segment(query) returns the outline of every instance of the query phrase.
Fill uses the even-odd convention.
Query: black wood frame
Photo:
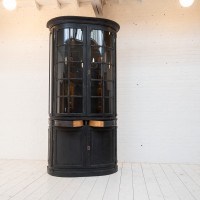
[[[105,175],[113,173],[117,171],[117,131],[116,118],[117,114],[116,93],[116,34],[119,29],[119,25],[115,22],[107,19],[84,17],[65,16],[55,18],[48,21],[47,26],[50,30],[50,47],[49,60],[50,64],[49,77],[49,117],[48,165],[47,169],[49,174],[56,176],[64,176],[69,177],[84,176]],[[58,31],[66,28],[82,29],[83,35],[83,58],[82,62],[83,68],[82,85],[82,96],[83,112],[79,113],[57,113],[57,86],[58,82],[57,78],[58,62],[57,56],[58,46],[57,42],[58,40],[57,35]],[[91,54],[92,56],[91,38],[90,34],[92,30],[98,30],[112,32],[112,45],[110,49],[112,61],[111,65],[113,70],[111,82],[112,90],[112,96],[106,98],[112,102],[112,112],[108,113],[105,113],[105,100],[104,91],[102,96],[103,108],[103,113],[91,113]],[[88,124],[90,120],[99,120],[104,123],[104,127],[92,127]],[[73,120],[82,120],[84,124],[79,127],[73,127]],[[107,83],[103,77],[101,81],[103,85]],[[109,63],[101,63],[103,65],[107,66]],[[67,98],[70,99],[69,92]],[[106,49],[106,46],[101,46]],[[68,84],[70,79],[68,78]]]

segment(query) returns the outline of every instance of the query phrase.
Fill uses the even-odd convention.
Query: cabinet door
[[[67,168],[76,167],[83,167],[84,163],[84,153],[83,149],[84,141],[85,140],[83,127],[81,128],[55,128],[54,126],[53,130],[54,150],[53,161],[55,166],[58,167],[63,167]]]
[[[116,89],[115,82],[116,77],[115,64],[115,38],[115,34],[107,30],[103,30],[91,29],[88,38],[90,48],[89,55],[89,65],[88,84],[90,86],[88,89],[88,102],[90,102],[90,105],[88,109],[89,115],[102,116],[111,115],[115,114],[115,98],[116,94],[115,87]]]
[[[56,99],[56,111],[57,115],[73,115],[80,116],[86,113],[86,109],[84,106],[86,100],[85,99],[86,92],[85,89],[85,83],[86,75],[85,77],[86,65],[86,40],[85,36],[86,34],[86,30],[84,27],[76,28],[71,27],[67,27],[57,31],[56,40],[57,45],[56,46],[55,61],[56,71],[55,75],[56,83],[55,93]]]
[[[115,147],[116,139],[116,127],[96,128],[94,128],[90,127],[90,160],[89,162],[91,167],[100,166],[106,166],[114,164],[116,161],[116,145]]]

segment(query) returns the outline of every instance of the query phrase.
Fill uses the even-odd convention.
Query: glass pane
[[[102,62],[103,61],[103,57],[101,56],[103,56],[102,51],[100,53],[100,51],[102,48],[96,46],[92,46],[91,49],[91,62]]]
[[[62,45],[68,43],[69,43],[69,41],[73,39],[80,42],[81,41],[83,41],[83,34],[81,29],[65,28],[67,29],[62,29],[58,31],[57,38],[57,43],[58,45]]]
[[[112,77],[113,71],[113,66],[109,64],[108,65],[104,65],[104,80],[111,80],[114,78]]]
[[[68,78],[68,69],[67,65],[66,65],[63,63],[59,63],[58,66],[58,79]]]
[[[83,90],[83,85],[81,80],[70,80],[70,89],[69,87],[70,91],[70,94],[71,96],[74,95],[82,96]]]
[[[57,96],[67,96],[68,94],[68,80],[59,80],[57,86]]]
[[[65,58],[65,46],[60,46],[59,48],[58,46],[57,58],[57,62],[64,62]]]
[[[91,32],[91,44],[92,46],[94,45],[112,47],[111,48],[113,47],[113,34],[111,32],[107,31],[98,30],[94,30],[92,31]]]
[[[83,48],[82,44],[81,46],[69,45],[71,46],[66,46],[65,61],[65,62],[69,61],[70,62],[74,61],[78,61],[82,62],[83,60]]]
[[[69,105],[69,112],[72,113],[82,113],[82,109],[83,105],[82,102],[82,98],[77,98],[73,97],[75,98],[70,98]]]
[[[92,81],[91,84],[91,96],[102,96],[103,94],[102,82],[100,81]]]
[[[57,36],[57,44],[59,45],[63,45],[64,43],[64,29],[62,29],[58,31]]]
[[[91,61],[92,63],[97,62],[101,62],[109,64],[112,64],[112,50],[107,48],[101,47],[92,46],[91,49]]]
[[[57,113],[67,113],[68,111],[68,98],[64,97],[60,97],[62,98],[57,98]]]
[[[104,102],[105,113],[112,113],[113,111],[113,99],[111,98],[106,98],[105,97]]]
[[[103,36],[104,32],[101,30],[93,30],[91,33],[91,45],[95,45],[102,46],[103,44]]]
[[[73,46],[66,45],[64,46],[59,46],[58,48],[58,52],[57,57],[58,55],[57,61],[60,62],[64,62],[66,64],[69,62],[77,61],[82,62],[83,60],[83,46],[81,46],[83,45],[79,46],[71,45]]]
[[[104,34],[104,38],[105,46],[112,47],[113,47],[113,41],[112,37],[113,39],[113,34],[111,32],[105,31]]]
[[[70,66],[70,78],[82,78],[83,76],[83,63],[79,63],[71,62],[69,63],[68,64],[69,68]]]
[[[102,73],[101,64],[96,63],[92,63],[91,66],[91,79],[102,79],[103,77]]]
[[[102,98],[91,98],[91,113],[103,113],[103,105]]]
[[[103,63],[104,62],[108,64],[112,64],[112,50],[106,48],[105,51],[101,51],[103,52],[103,57],[102,55],[103,59]]]
[[[110,81],[106,81],[108,82],[104,82],[104,96],[113,96],[113,83]]]

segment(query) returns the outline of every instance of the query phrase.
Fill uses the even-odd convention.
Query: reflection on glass
[[[103,45],[104,32],[101,30],[93,30],[91,33],[91,41],[92,45],[96,45],[101,46]]]
[[[112,33],[108,31],[96,30],[92,30],[91,33],[91,45],[105,46],[109,47],[113,47],[113,43],[112,41],[113,35]]]
[[[57,113],[82,113],[82,106],[83,108],[82,102],[82,98],[75,98],[59,97],[61,98],[57,98]]]
[[[92,63],[96,62],[100,62],[110,64],[112,64],[112,50],[107,48],[102,47],[92,46],[91,49],[91,61]]]
[[[70,80],[70,89],[69,87],[70,94],[71,96],[75,95],[82,96],[83,85],[81,80]]]
[[[62,62],[66,64],[69,62],[75,62],[73,61],[78,62],[76,61],[82,62],[83,60],[83,47],[81,44],[80,46],[70,45],[71,46],[65,45],[67,46],[59,46],[58,49],[57,60],[58,62]]]
[[[104,96],[112,96],[113,88],[113,83],[110,81],[105,81],[104,84]]]
[[[57,40],[57,44],[60,45],[66,44],[69,40],[73,38],[74,39],[78,41],[83,41],[83,34],[81,29],[65,28],[67,29],[62,29],[58,31]]]
[[[102,83],[101,81],[92,81],[91,84],[91,96],[103,96],[103,92]]]
[[[111,80],[114,78],[112,77],[113,71],[113,66],[110,64],[106,64],[108,65],[104,65],[104,80]]]
[[[103,113],[103,105],[102,98],[91,98],[91,113]]]
[[[91,46],[91,61],[92,63],[97,62],[102,62],[103,59],[101,54],[99,50],[99,47],[95,46]]]
[[[108,113],[112,113],[113,111],[113,99],[111,98],[105,98],[104,101],[104,109],[105,111],[103,112]]]
[[[83,76],[83,63],[80,63],[70,62],[69,61],[68,66],[70,69],[70,78],[82,78]]]
[[[92,63],[91,66],[91,79],[102,79],[103,77],[101,68],[101,64],[96,63]]]
[[[59,48],[58,46],[57,57],[57,61],[60,62],[64,62],[65,58],[65,54],[67,54],[67,52],[65,52],[65,46],[60,46]]]
[[[68,94],[68,81],[66,80],[59,80],[57,86],[57,96],[67,96]]]
[[[105,46],[109,47],[113,47],[113,41],[112,43],[113,39],[112,41],[113,35],[111,32],[105,31],[104,34],[104,38]]]
[[[82,44],[81,46],[69,45],[71,46],[65,46],[65,63],[67,59],[68,62],[78,61],[81,61],[82,63],[83,59],[83,48]]]
[[[83,63],[80,63],[70,62],[66,64],[62,63],[58,63],[58,69],[57,76],[58,74],[58,79],[68,78],[68,69],[70,70],[69,77],[70,78],[82,78],[83,76]]]
[[[109,49],[102,49],[102,54],[103,62],[104,62],[108,64],[112,64],[112,51]]]
[[[58,66],[58,79],[68,78],[68,69],[67,65],[66,65],[63,63],[59,63]]]
[[[61,98],[57,98],[57,113],[68,113],[68,98],[64,97],[59,97]]]
[[[77,98],[73,97],[75,98],[70,98],[69,101],[69,113],[82,113],[82,106],[83,108],[82,102],[82,98]]]

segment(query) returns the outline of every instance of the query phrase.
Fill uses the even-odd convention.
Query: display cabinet
[[[69,177],[82,176],[104,175],[113,173],[117,171],[117,151],[116,94],[116,34],[119,29],[119,25],[115,22],[107,19],[94,18],[86,17],[65,16],[52,19],[48,21],[47,26],[50,31],[50,40],[49,61],[50,65],[49,90],[49,139],[48,143],[49,147],[48,154],[48,173],[52,175]]]

